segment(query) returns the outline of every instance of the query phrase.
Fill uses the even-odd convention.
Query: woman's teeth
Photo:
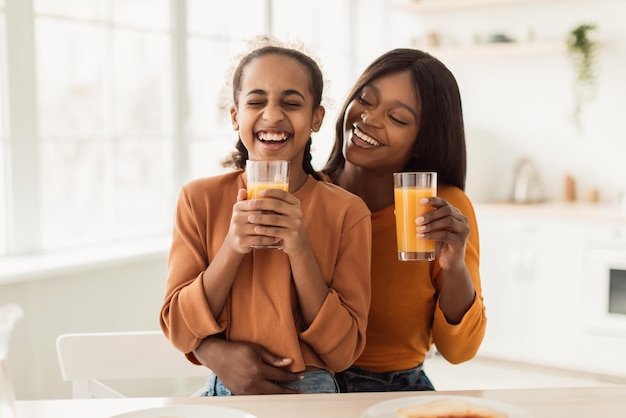
[[[354,135],[359,139],[364,142],[373,146],[383,146],[383,144],[377,141],[373,138],[369,136],[361,131],[355,126],[354,127]]]

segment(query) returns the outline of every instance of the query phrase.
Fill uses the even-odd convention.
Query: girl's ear
[[[237,120],[237,110],[236,106],[232,106],[230,110],[232,126],[234,131],[238,131],[239,129],[239,124]]]
[[[317,132],[320,130],[325,114],[325,108],[322,106],[318,106],[315,110],[313,114],[312,124],[311,128],[313,132]]]

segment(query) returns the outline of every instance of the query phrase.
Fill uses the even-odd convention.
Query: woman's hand
[[[455,207],[449,204],[446,200],[439,197],[423,198],[419,203],[428,206],[436,208],[416,220],[418,237],[436,241],[436,249],[439,259],[439,264],[443,270],[454,272],[465,268],[465,254],[466,246],[470,231],[467,218]]]
[[[417,225],[418,237],[437,241],[436,246],[438,257],[438,262],[442,270],[438,280],[440,289],[439,304],[449,324],[458,324],[474,301],[475,291],[465,260],[466,246],[470,231],[467,219],[459,210],[440,197],[431,197],[420,200],[421,204],[436,208],[416,220]]]
[[[292,363],[291,359],[276,356],[257,344],[243,342],[227,341],[218,337],[208,337],[194,350],[194,354],[200,363],[209,368],[217,375],[225,386],[235,395],[298,393],[297,391],[279,386],[274,382],[286,381],[300,381],[300,375],[287,371],[286,367]]]

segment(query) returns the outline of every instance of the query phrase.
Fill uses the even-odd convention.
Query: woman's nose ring
[[[363,122],[364,123],[366,123],[367,115],[365,112],[362,112],[361,115],[360,115]]]

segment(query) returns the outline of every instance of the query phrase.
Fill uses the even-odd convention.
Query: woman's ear
[[[237,110],[236,106],[233,106],[230,108],[231,120],[234,132],[239,130],[239,124],[237,120]]]
[[[313,132],[317,132],[320,130],[325,114],[325,108],[322,106],[320,106],[314,111],[312,123],[312,127],[311,128]]]

